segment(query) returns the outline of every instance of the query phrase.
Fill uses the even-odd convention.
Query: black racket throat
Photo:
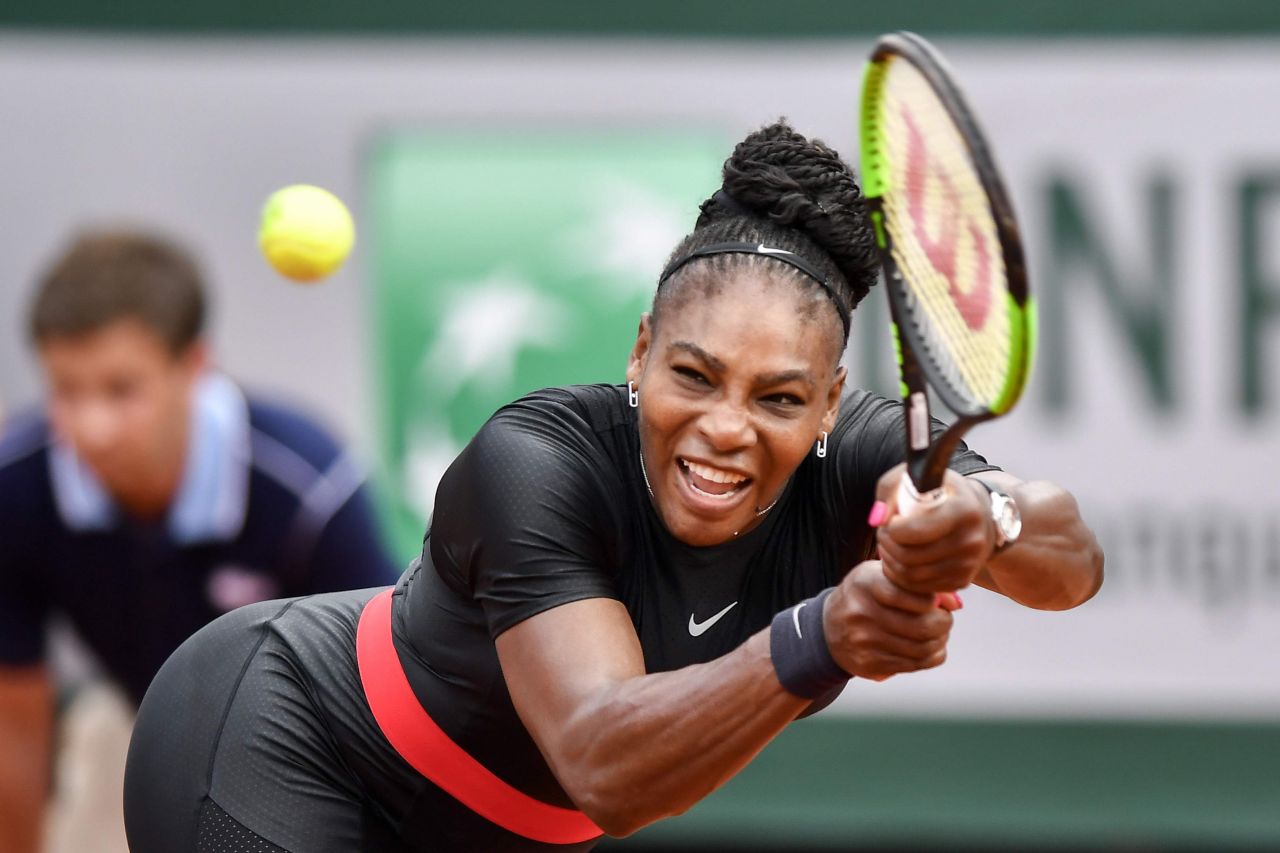
[[[952,457],[963,436],[975,425],[996,416],[990,412],[962,414],[935,438],[925,375],[908,346],[904,344],[901,348],[901,377],[904,385],[903,414],[905,423],[907,472],[917,491],[922,494],[940,487]]]
[[[917,491],[922,494],[941,487],[952,456],[967,431],[982,419],[964,418],[953,423],[922,450],[911,449],[918,443],[914,425],[908,428],[907,472]],[[905,413],[909,424],[918,416],[912,410],[914,401],[910,397],[904,401]],[[924,417],[926,437],[929,432],[928,425],[929,419],[926,406]]]

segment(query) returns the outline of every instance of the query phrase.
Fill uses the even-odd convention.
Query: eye
[[[764,401],[775,405],[786,407],[799,407],[805,405],[805,401],[796,395],[788,393],[777,393],[765,396]]]
[[[709,385],[710,381],[702,373],[695,369],[683,366],[674,366],[673,370],[682,377],[694,383],[704,385]]]

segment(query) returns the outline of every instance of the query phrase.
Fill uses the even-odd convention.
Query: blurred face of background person
[[[176,493],[184,469],[193,392],[207,361],[202,335],[204,304],[202,281],[191,258],[179,248],[150,235],[124,231],[100,231],[80,235],[54,263],[38,288],[31,315],[31,332],[47,384],[48,415],[58,438],[68,443],[123,508],[139,518],[161,516]]]
[[[138,320],[123,319],[82,335],[49,337],[37,347],[47,386],[48,415],[58,436],[70,444],[108,490],[128,508],[140,514],[161,513],[177,487],[184,465],[192,393],[205,363],[205,346],[195,342],[180,353],[174,354],[162,337]]]

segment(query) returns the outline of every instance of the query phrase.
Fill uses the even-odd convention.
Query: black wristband
[[[770,637],[770,655],[779,681],[787,691],[802,698],[813,699],[846,682],[851,676],[836,664],[827,645],[823,623],[823,604],[834,588],[828,588],[819,594],[777,614],[772,621]]]

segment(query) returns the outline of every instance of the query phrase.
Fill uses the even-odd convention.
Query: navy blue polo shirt
[[[30,665],[44,660],[46,621],[55,611],[64,614],[107,671],[139,702],[158,668],[183,640],[220,613],[257,600],[393,583],[398,573],[382,543],[360,468],[323,429],[294,410],[245,397],[229,379],[215,374],[203,378],[194,396],[189,448],[178,492],[165,518],[143,522],[124,514],[70,447],[55,439],[45,418],[36,412],[17,418],[0,439],[0,665]]]

